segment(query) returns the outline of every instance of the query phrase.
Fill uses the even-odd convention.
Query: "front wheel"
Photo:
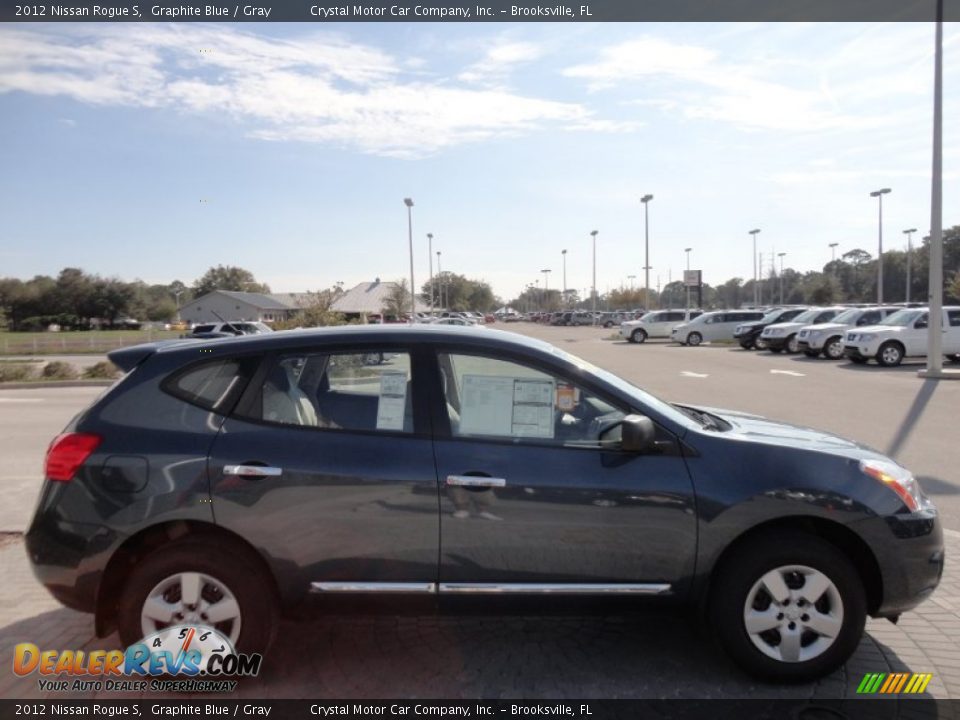
[[[716,579],[711,591],[709,619],[721,645],[737,664],[754,676],[773,681],[802,682],[822,677],[839,667],[853,654],[863,634],[866,616],[866,601],[861,580],[854,565],[837,547],[816,536],[794,531],[779,531],[764,534],[763,538],[735,550],[714,573]]]
[[[786,344],[786,349],[788,353],[795,354],[799,352],[799,344],[795,334],[788,337]]]
[[[643,343],[647,338],[647,333],[641,329],[637,329],[633,331],[630,337],[631,341],[635,343]]]
[[[687,344],[691,346],[696,346],[700,345],[703,339],[701,334],[697,332],[693,332],[688,335]]]
[[[118,604],[118,630],[123,646],[128,646],[155,632],[180,624],[198,624],[213,627],[229,639],[240,652],[264,653],[274,638],[279,614],[271,580],[257,562],[242,552],[232,552],[195,539],[185,539],[157,550],[136,564],[124,585]]]
[[[893,342],[886,342],[879,349],[876,358],[879,364],[886,367],[893,367],[897,366],[902,362],[904,355],[904,349],[899,343]]]
[[[754,347],[754,342],[751,340],[744,340],[739,343],[742,349],[747,350],[752,350]]]
[[[838,360],[842,358],[844,354],[844,348],[842,338],[838,337],[834,337],[827,340],[828,341],[824,344],[823,353],[825,357],[831,360]]]

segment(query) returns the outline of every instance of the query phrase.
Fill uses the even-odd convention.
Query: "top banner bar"
[[[260,0],[249,3],[238,3],[231,0],[211,0],[207,2],[131,0],[70,0],[43,2],[0,0],[0,22],[298,22],[321,23],[356,22],[733,22],[833,22],[856,21],[879,22],[914,22],[935,20],[936,0],[579,0],[575,3],[539,3],[526,0],[477,0],[473,2],[431,0],[359,0],[336,2],[317,0]],[[960,0],[946,0],[944,21],[960,21]]]

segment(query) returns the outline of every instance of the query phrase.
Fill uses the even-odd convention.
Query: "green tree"
[[[193,291],[195,298],[216,290],[239,291],[266,293],[270,292],[269,286],[256,281],[252,272],[239,267],[219,265],[209,268],[203,276],[194,282]]]
[[[400,279],[394,283],[384,302],[381,312],[386,316],[399,319],[410,313],[411,303],[410,293],[405,279]]]
[[[298,302],[301,310],[291,318],[274,324],[275,329],[287,329],[299,327],[319,327],[345,324],[345,319],[343,314],[333,311],[330,306],[342,291],[338,285],[333,288],[316,292],[308,292],[305,298],[301,298]]]

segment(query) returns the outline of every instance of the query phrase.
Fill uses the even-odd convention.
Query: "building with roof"
[[[396,291],[397,283],[393,282],[384,282],[377,278],[372,282],[363,282],[340,295],[331,305],[331,310],[350,316],[372,315],[382,313],[392,293]],[[429,305],[417,298],[416,305],[416,311],[429,311]]]

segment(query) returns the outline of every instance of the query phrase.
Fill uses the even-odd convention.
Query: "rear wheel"
[[[880,346],[876,358],[879,364],[886,367],[893,367],[897,366],[902,362],[904,355],[904,349],[899,343],[891,341]]]
[[[213,627],[230,639],[239,651],[264,653],[272,641],[278,620],[277,604],[270,579],[257,563],[242,552],[235,552],[194,539],[187,539],[167,546],[147,556],[136,565],[124,585],[118,607],[118,628],[121,641],[128,646],[150,634],[174,625],[196,623]]]
[[[828,339],[824,344],[823,353],[826,358],[833,360],[838,360],[842,358],[844,353],[844,349],[841,337],[834,337]]]
[[[642,329],[637,329],[632,332],[630,337],[631,341],[635,343],[643,343],[647,338],[647,333]]]
[[[736,551],[714,573],[716,579],[711,591],[709,620],[723,648],[748,673],[768,680],[800,682],[822,677],[843,664],[854,652],[863,634],[866,615],[866,601],[861,580],[855,567],[845,555],[833,545],[816,536],[794,531],[780,531],[768,533]]]
[[[697,332],[693,332],[688,335],[687,342],[690,346],[696,346],[700,345],[703,339],[701,334]]]

